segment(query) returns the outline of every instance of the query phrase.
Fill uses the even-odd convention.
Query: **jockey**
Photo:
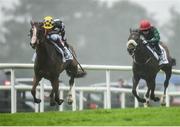
[[[58,31],[56,32],[58,33],[62,36],[62,40],[67,44],[68,47],[67,41],[66,43],[67,40],[65,32],[65,24],[59,19],[54,19],[54,31]]]
[[[148,20],[141,20],[139,25],[140,35],[141,33],[141,38],[143,41],[143,43],[147,44],[147,43],[153,48],[155,48],[155,50],[159,57],[162,58],[160,57],[161,55],[161,50],[159,46],[160,36],[158,31],[157,28],[156,28],[153,26],[151,24]]]
[[[59,19],[54,19],[50,16],[46,16],[43,21],[43,27],[45,30],[45,34],[47,38],[48,39],[52,41],[50,42],[54,42],[54,44],[60,51],[65,58],[64,63],[65,61],[66,60],[71,60],[73,59],[72,55],[70,51],[69,46],[67,43],[67,40],[65,34],[65,26],[63,22]]]

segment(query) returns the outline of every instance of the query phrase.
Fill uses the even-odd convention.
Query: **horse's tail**
[[[176,66],[176,59],[175,58],[171,58],[171,62],[170,62],[172,66]]]
[[[85,71],[79,70],[75,73],[70,70],[66,70],[68,76],[71,76],[69,77],[74,76],[76,78],[81,78],[85,76],[86,76],[87,73]]]
[[[86,76],[87,73],[86,72],[81,70],[80,72],[79,70],[75,76],[75,78],[80,78]]]
[[[73,52],[71,52],[74,58],[73,62],[73,65],[69,68],[66,69],[67,75],[71,77],[72,76],[74,76],[76,78],[81,78],[85,76],[87,74],[85,70],[84,72],[83,68],[82,70],[78,70],[77,64],[78,65],[79,64],[77,60],[75,58],[76,58],[76,54],[74,49],[72,45],[69,45],[69,49]],[[73,69],[72,68],[74,68],[74,72]]]

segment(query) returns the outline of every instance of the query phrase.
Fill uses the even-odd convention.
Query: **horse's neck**
[[[148,52],[146,51],[144,50],[146,49],[141,49],[143,48],[140,49],[136,52],[134,56],[136,58],[134,58],[136,62],[141,63],[145,63],[150,57]]]
[[[44,63],[52,65],[59,64],[57,63],[61,62],[61,60],[60,56],[57,55],[55,48],[52,44],[49,44],[51,43],[47,41],[49,40],[43,40],[45,41],[41,43],[42,45],[41,44],[38,51],[38,55],[40,58],[40,60],[44,61]]]
[[[45,48],[40,45],[38,45],[36,49],[37,59],[39,63],[45,63],[47,58],[47,53],[45,49]]]

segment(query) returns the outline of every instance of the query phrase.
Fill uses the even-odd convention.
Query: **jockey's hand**
[[[65,45],[68,49],[69,48],[69,44],[65,41]]]
[[[145,39],[146,38],[142,35],[140,35],[140,39],[144,41]]]
[[[149,43],[145,40],[143,40],[143,44],[146,45]]]

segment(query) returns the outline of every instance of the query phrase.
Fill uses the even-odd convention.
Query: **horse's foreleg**
[[[52,89],[50,95],[50,106],[55,106],[56,104],[54,97],[54,89]]]
[[[55,101],[59,104],[57,105],[61,105],[64,101],[63,99],[59,99],[59,83],[58,79],[56,80],[51,81],[51,83],[53,87],[52,93],[51,94],[53,98],[53,93],[56,93],[55,94]],[[53,92],[53,91],[54,91],[55,92]]]
[[[73,103],[72,92],[72,88],[74,84],[74,77],[71,77],[69,81],[70,88],[68,92],[68,95],[67,100],[68,104],[72,104]]]
[[[147,101],[146,100],[142,98],[139,97],[136,90],[137,86],[139,82],[140,78],[138,77],[133,76],[133,87],[132,91],[133,95],[137,98],[138,101],[143,103]]]
[[[39,83],[39,80],[40,82],[41,78],[36,78],[34,75],[33,82],[33,86],[31,92],[32,95],[34,99],[35,104],[36,103],[40,103],[41,101],[41,100],[36,98],[36,88]]]
[[[151,90],[150,99],[154,100],[155,102],[160,100],[159,97],[155,97],[154,90],[155,92],[155,78],[152,79],[147,82],[150,84]]]

